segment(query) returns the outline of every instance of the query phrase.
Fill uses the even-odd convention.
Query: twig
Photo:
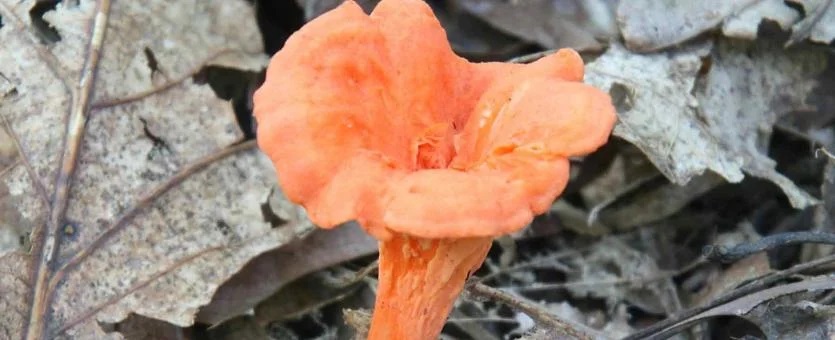
[[[646,284],[669,279],[692,270],[706,262],[701,259],[697,259],[681,268],[674,270],[664,271],[656,275],[647,277],[625,278],[609,280],[587,281],[577,281],[557,283],[538,284],[538,285],[515,288],[519,291],[530,292],[563,289],[574,287],[614,286],[621,285],[629,285],[633,286]],[[509,289],[512,287],[501,287],[505,289]]]
[[[528,315],[539,323],[575,339],[582,339],[586,340],[599,339],[606,339],[606,337],[599,332],[587,326],[558,318],[540,306],[526,299],[499,289],[493,288],[480,283],[468,284],[467,289],[469,293],[478,296],[501,302]]]
[[[378,260],[376,260],[355,272],[348,271],[351,273],[344,276],[333,279],[325,280],[324,284],[330,287],[339,289],[348,287],[357,283],[364,280],[370,274],[378,269]]]
[[[451,324],[474,323],[498,323],[517,324],[520,322],[516,319],[497,317],[475,317],[471,318],[448,318],[447,323]]]
[[[748,284],[740,287],[723,295],[707,304],[691,308],[630,335],[621,340],[637,340],[642,339],[655,338],[659,332],[663,331],[671,326],[705,311],[736,299],[763,289],[774,283],[799,273],[824,265],[835,262],[835,255],[832,255],[816,260],[796,265],[790,268],[767,275]]]
[[[727,263],[733,262],[755,253],[766,251],[785,246],[806,243],[829,244],[835,245],[835,234],[818,232],[787,232],[778,234],[766,236],[754,242],[739,244],[729,249],[723,246],[713,245],[705,246],[702,251],[704,257],[712,261]]]
[[[537,52],[533,53],[512,58],[507,61],[513,63],[527,63],[535,61],[541,58],[554,53],[558,50],[547,50],[545,51]]]
[[[100,0],[93,21],[84,64],[77,84],[73,92],[73,104],[67,120],[66,133],[62,148],[59,170],[55,180],[52,206],[45,230],[37,235],[33,242],[33,251],[36,255],[34,269],[34,286],[30,302],[31,307],[27,325],[25,339],[36,340],[43,338],[51,298],[48,290],[51,268],[58,253],[59,230],[64,222],[69,200],[69,195],[85,130],[100,58],[110,12],[111,1],[107,0]]]
[[[552,268],[566,272],[570,271],[571,269],[556,261],[565,258],[578,255],[581,250],[568,249],[524,262],[518,264],[507,268],[498,269],[497,271],[478,277],[474,277],[475,282],[484,283],[496,278],[502,275],[506,275],[521,270],[529,268],[535,268],[539,266],[548,265]]]
[[[815,150],[815,158],[819,157],[819,153],[822,153],[827,156],[830,160],[835,161],[835,155],[834,155],[825,148],[822,147]]]
[[[7,134],[11,137],[19,157],[19,161],[23,165],[35,188],[38,194],[42,200],[45,206],[49,206],[50,202],[46,187],[28,160],[28,156],[20,142],[20,140],[16,133],[12,128],[10,123],[6,116],[0,114],[0,119]]]
[[[802,291],[817,291],[830,290],[835,288],[835,281],[831,275],[820,275],[799,282],[789,283],[761,290],[751,294],[740,297],[707,310],[672,325],[653,335],[652,339],[666,339],[695,324],[713,317],[728,315],[736,315],[741,316],[747,314],[758,305],[776,298],[782,296]]]

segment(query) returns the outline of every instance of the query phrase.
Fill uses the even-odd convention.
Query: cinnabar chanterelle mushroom
[[[453,54],[444,31],[428,6],[420,0],[382,0],[370,16],[351,0],[312,21],[290,37],[282,50],[271,59],[265,83],[254,96],[259,146],[272,160],[287,198],[305,207],[312,221],[325,229],[354,219],[380,241],[379,286],[369,339],[434,339],[439,335],[447,316],[468,275],[481,266],[494,237],[520,230],[536,215],[545,212],[567,184],[570,156],[588,154],[606,142],[617,116],[607,94],[583,84],[583,62],[577,53],[566,48],[528,65],[501,63],[471,63]]]

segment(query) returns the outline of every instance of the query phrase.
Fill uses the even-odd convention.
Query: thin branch
[[[449,318],[447,321],[448,324],[476,323],[499,323],[518,324],[519,322],[518,320],[510,318],[494,317],[474,317],[472,318]]]
[[[583,247],[586,249],[572,249],[564,250],[544,256],[535,258],[531,260],[517,264],[507,268],[497,270],[497,271],[478,277],[471,278],[476,282],[484,283],[503,275],[507,275],[517,271],[529,268],[536,268],[545,265],[550,265],[550,267],[567,272],[571,269],[558,262],[551,262],[573,256],[580,256],[577,254],[587,249],[590,247]]]
[[[9,163],[6,167],[1,170],[0,171],[0,178],[2,178],[6,176],[16,167],[22,163],[23,162],[19,159],[15,159],[13,162]]]
[[[597,339],[605,339],[606,337],[599,332],[587,326],[567,320],[560,319],[542,307],[526,299],[499,289],[493,288],[480,283],[475,283],[467,285],[467,291],[473,295],[482,297],[501,302],[515,309],[522,311],[542,325],[552,328],[557,331],[575,339],[582,339],[586,340]]]
[[[74,92],[74,101],[67,121],[66,132],[60,163],[60,168],[54,185],[53,202],[50,215],[46,225],[46,229],[33,240],[33,250],[36,254],[35,263],[35,284],[32,296],[30,313],[25,338],[29,340],[38,340],[43,338],[46,318],[50,303],[50,295],[48,291],[50,269],[60,245],[58,244],[59,230],[64,221],[69,199],[69,195],[87,120],[103,44],[110,12],[111,1],[107,0],[99,0],[93,23],[84,66],[80,73],[80,78]]]
[[[551,54],[555,53],[558,50],[546,50],[516,57],[512,58],[507,61],[510,63],[527,63],[535,61]]]
[[[638,278],[626,278],[610,280],[586,281],[578,281],[558,283],[540,284],[534,286],[514,287],[500,287],[500,289],[511,289],[519,291],[530,292],[561,289],[576,287],[604,286],[625,285],[640,285],[669,279],[687,272],[705,263],[701,258],[690,263],[679,269],[675,270],[666,271],[659,274],[648,277]]]
[[[811,269],[831,263],[835,263],[835,254],[816,260],[796,265],[790,268],[780,271],[772,273],[727,293],[704,305],[691,308],[634,333],[621,340],[635,340],[652,338],[669,327],[705,311],[736,299],[740,297],[760,291],[777,282],[793,275],[807,271]]]
[[[729,249],[723,246],[713,245],[705,246],[702,251],[703,256],[709,260],[726,263],[730,263],[759,252],[772,250],[781,247],[799,244],[808,243],[826,244],[835,245],[835,234],[829,233],[803,231],[805,232],[789,232],[770,235],[753,242],[739,244]]]
[[[348,287],[362,281],[373,272],[377,270],[379,265],[377,259],[371,263],[357,271],[350,274],[345,277],[338,278],[334,280],[326,280],[325,284],[333,288],[339,289]]]
[[[211,165],[232,155],[255,148],[255,141],[248,141],[218,151],[194,162],[186,166],[176,174],[172,176],[139,199],[136,204],[126,211],[92,242],[82,250],[77,253],[59,269],[55,273],[48,286],[48,292],[52,293],[68,272],[72,271],[98,248],[113,237],[126,226],[130,221],[164,194],[190,177]]]
[[[666,339],[686,329],[695,324],[707,319],[718,316],[727,315],[745,315],[758,305],[784,295],[790,294],[801,291],[821,291],[835,288],[835,280],[829,275],[821,275],[798,282],[784,284],[773,287],[767,288],[752,294],[746,295],[711,308],[689,318],[683,320],[653,335],[650,339]]]
[[[819,157],[819,153],[822,153],[830,159],[828,160],[835,161],[835,155],[834,155],[825,148],[822,147],[815,150],[815,158]]]

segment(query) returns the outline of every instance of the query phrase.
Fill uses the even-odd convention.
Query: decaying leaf
[[[460,8],[449,5],[443,10],[435,9],[435,14],[446,32],[449,41],[455,53],[471,61],[488,60],[505,60],[517,56],[530,46],[530,44],[495,28],[482,20]]]
[[[759,1],[741,11],[740,13],[728,17],[723,24],[722,31],[725,36],[752,40],[756,38],[760,24],[765,20],[767,20],[777,23],[781,29],[787,31],[791,29],[792,25],[800,19],[800,14],[794,9],[786,5],[783,0],[759,0]]]
[[[772,128],[779,117],[806,106],[805,99],[817,83],[815,77],[826,68],[826,57],[820,53],[807,50],[784,50],[781,46],[771,43],[746,43],[721,40],[711,55],[712,67],[695,93],[701,105],[698,118],[709,135],[720,143],[726,153],[743,161],[742,169],[750,175],[768,180],[778,185],[788,197],[793,207],[802,208],[814,204],[818,201],[798,187],[790,180],[775,170],[776,163],[766,155]]]
[[[270,334],[267,334],[266,328],[257,323],[253,316],[249,315],[243,315],[215,327],[210,328],[208,332],[208,340],[235,340],[239,339],[254,340],[266,340],[277,339]]]
[[[820,232],[835,232],[835,158],[828,158],[830,155],[824,155],[822,151],[817,153],[822,157],[827,157],[827,163],[823,171],[823,178],[821,186],[822,204],[815,207],[812,230]],[[808,261],[814,259],[822,257],[832,253],[835,248],[833,245],[818,244],[808,244],[803,247],[802,258]]]
[[[343,2],[342,0],[295,0],[298,5],[302,8],[305,14],[305,19],[309,21],[328,11],[333,9]],[[379,1],[380,0],[355,0],[366,12],[370,12]]]
[[[261,208],[275,186],[275,177],[267,160],[255,150],[253,142],[235,145],[243,138],[229,104],[217,98],[208,86],[194,84],[190,77],[206,64],[253,70],[263,67],[265,60],[254,20],[238,20],[253,15],[251,6],[244,1],[63,1],[43,16],[58,40],[42,40],[30,12],[36,1],[0,0],[0,46],[0,77],[4,82],[0,106],[5,131],[15,143],[15,160],[0,171],[0,197],[18,209],[12,224],[23,234],[32,234],[31,243],[0,256],[0,326],[0,338],[120,338],[118,333],[105,333],[98,323],[117,323],[132,313],[182,326],[192,324],[197,308],[208,303],[215,289],[253,256],[290,241],[305,222],[291,220],[277,229],[264,218]],[[8,204],[2,203],[0,213],[5,218],[9,213]]]
[[[819,292],[805,292],[778,298],[767,304],[759,305],[746,315],[746,319],[754,322],[769,339],[832,339],[835,335],[835,306],[819,304],[805,299],[819,294]]]
[[[280,248],[263,254],[249,263],[230,279],[222,285],[213,298],[211,303],[203,307],[197,316],[199,321],[210,324],[216,324],[237,315],[242,314],[286,285],[303,276],[328,267],[363,256],[374,254],[377,250],[377,242],[372,238],[355,223],[353,223],[331,230],[315,230],[307,237]]]
[[[127,340],[167,339],[179,339],[187,336],[188,330],[176,326],[169,323],[135,314],[130,314],[127,318],[116,324],[102,324],[102,328],[109,332],[118,332]]]
[[[688,326],[706,319],[719,316],[744,316],[752,312],[754,308],[762,304],[787,295],[808,292],[817,292],[835,289],[835,282],[830,275],[823,275],[808,278],[802,281],[780,285],[737,298],[728,302],[706,310],[698,314],[675,323],[654,334],[655,337],[662,338]]]
[[[634,279],[639,282],[642,278],[657,277],[662,272],[654,260],[646,254],[630,247],[614,238],[608,238],[596,244],[591,253],[586,256],[571,259],[579,269],[576,273],[569,273],[569,282],[586,282],[588,285],[573,285],[566,287],[573,295],[582,297],[589,296],[606,299],[611,305],[623,300],[650,313],[665,314],[672,313],[681,308],[675,289],[670,280],[663,280],[632,285],[620,285],[606,284],[606,282]],[[604,284],[594,284],[600,282]]]
[[[350,282],[350,278],[343,276],[335,276],[331,271],[322,271],[304,277],[283,288],[257,305],[254,310],[256,321],[260,324],[264,325],[274,321],[282,321],[300,317],[324,306],[344,298],[348,295],[357,291],[361,287],[355,282]]]
[[[786,51],[774,44],[734,42],[722,40],[708,55],[708,49],[700,47],[680,51],[641,55],[631,54],[621,47],[613,46],[602,56],[588,65],[587,81],[611,93],[616,100],[620,118],[614,133],[640,148],[663,174],[673,182],[682,185],[705,170],[711,170],[732,183],[743,179],[742,171],[774,182],[786,193],[793,206],[800,208],[813,204],[817,201],[773,169],[775,163],[764,155],[773,124],[780,116],[804,106],[803,101],[816,83],[814,79],[826,66],[825,57],[819,53],[807,51]],[[697,76],[702,64],[701,57],[710,57],[710,71],[696,84]]]
[[[740,285],[750,280],[766,275],[772,271],[770,266],[768,257],[766,253],[758,253],[743,259],[733,264],[714,277],[710,277],[706,286],[695,298],[696,305],[702,305],[736,288]]]
[[[642,0],[621,0],[617,12],[617,19],[621,32],[628,47],[633,50],[643,52],[655,51],[690,39],[702,33],[718,26],[725,18],[738,12],[757,1],[755,0],[722,0],[700,1],[664,1]]]
[[[21,338],[23,334],[22,325],[26,323],[29,317],[27,307],[29,300],[29,281],[28,268],[29,258],[25,254],[18,252],[12,252],[0,256],[0,289],[3,293],[0,299],[0,334],[4,339],[14,339]]]
[[[567,47],[582,50],[598,50],[609,40],[617,36],[617,30],[611,1],[600,0],[586,1],[562,0],[538,0],[516,1],[484,0],[457,0],[453,2],[499,29],[530,42],[534,42],[551,49]]]
[[[613,45],[606,53],[587,66],[586,81],[611,93],[618,108],[619,121],[614,134],[637,146],[663,174],[673,182],[682,185],[708,168],[732,182],[737,182],[744,178],[740,169],[741,161],[725,153],[721,145],[710,137],[697,119],[698,101],[691,93],[701,64],[700,58],[709,52],[709,46],[683,52],[640,55],[630,53],[621,46]]]
[[[803,1],[797,0],[789,0],[803,7],[806,14],[805,18],[794,25],[791,40],[794,41],[799,41],[807,38],[812,41],[824,44],[828,44],[835,40],[835,6],[833,6],[831,0],[807,0]]]

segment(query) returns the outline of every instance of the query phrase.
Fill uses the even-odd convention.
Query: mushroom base
[[[394,339],[411,340],[436,339],[440,333],[451,309],[470,274],[480,267],[486,257],[492,242],[492,237],[444,239],[430,239],[418,238],[396,233],[394,236],[380,243],[379,274],[379,282],[375,307],[368,339],[373,340]]]

